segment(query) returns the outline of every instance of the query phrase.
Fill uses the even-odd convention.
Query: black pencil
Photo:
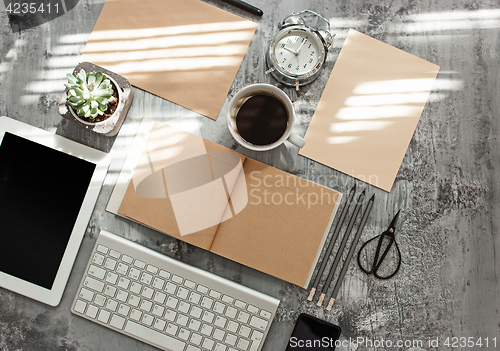
[[[356,190],[356,185],[354,185],[350,192],[346,203],[344,206],[343,210],[335,228],[332,238],[326,251],[321,265],[313,285],[310,291],[310,293],[307,299],[308,301],[312,301],[322,275],[323,275],[324,270],[335,243],[348,211],[348,209],[350,206]]]
[[[338,279],[330,297],[329,302],[326,309],[331,310],[338,292],[342,283],[351,260],[364,227],[366,223],[368,217],[373,205],[374,199],[374,194],[370,199],[358,229],[347,256]]]
[[[222,0],[225,2],[235,6],[257,16],[262,16],[264,12],[260,9],[254,6],[240,0]]]
[[[352,215],[345,233],[340,245],[339,249],[336,254],[334,262],[331,268],[328,276],[317,303],[317,306],[321,306],[324,300],[327,291],[340,260],[347,241],[356,220],[365,196],[365,190],[363,190],[357,201],[356,206]]]

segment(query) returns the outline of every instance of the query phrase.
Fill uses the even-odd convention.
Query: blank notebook
[[[354,30],[350,29],[305,136],[306,145],[300,150],[300,154],[387,191],[390,191],[413,134],[433,86],[440,67],[434,64]]]
[[[129,155],[108,204],[107,210],[146,225],[166,234],[258,270],[303,287],[307,287],[336,213],[342,194],[249,158],[215,143],[165,124],[144,121],[131,149],[136,151]]]

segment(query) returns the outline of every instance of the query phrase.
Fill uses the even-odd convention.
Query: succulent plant
[[[82,69],[76,76],[76,77],[71,74],[67,74],[68,82],[64,85],[69,88],[67,96],[67,102],[70,107],[72,107],[78,116],[87,119],[94,119],[99,116],[102,116],[108,108],[108,104],[114,102],[115,98],[112,96],[113,90],[110,80],[104,76],[102,72],[95,72],[87,73]]]

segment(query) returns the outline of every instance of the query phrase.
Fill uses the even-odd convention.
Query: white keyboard
[[[199,351],[203,350],[222,351],[257,351],[261,349],[279,304],[279,300],[210,273],[183,263],[103,230],[98,238],[72,306],[72,312],[87,319],[162,349],[172,351]]]

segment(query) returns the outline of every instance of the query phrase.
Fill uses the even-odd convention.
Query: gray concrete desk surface
[[[500,228],[500,171],[499,116],[500,2],[480,0],[433,1],[423,0],[340,1],[326,0],[251,0],[265,12],[260,19],[216,0],[206,0],[260,23],[227,99],[241,87],[254,82],[273,82],[264,72],[264,56],[266,44],[277,30],[277,23],[293,11],[312,8],[330,19],[337,37],[324,71],[318,80],[298,93],[286,88],[293,101],[298,117],[297,133],[304,135],[347,32],[351,27],[441,66],[437,81],[408,149],[391,192],[387,193],[298,155],[297,149],[289,145],[261,154],[243,150],[231,139],[222,116],[215,122],[136,88],[134,101],[118,138],[99,137],[64,119],[58,114],[57,105],[62,93],[64,74],[75,66],[103,5],[104,0],[82,0],[68,13],[45,24],[17,33],[11,31],[3,2],[0,6],[0,113],[103,150],[118,151],[95,208],[61,303],[57,308],[49,307],[0,288],[0,349],[5,351],[24,350],[151,350],[155,348],[70,314],[70,306],[99,230],[104,228],[158,251],[281,299],[281,304],[263,349],[267,351],[283,350],[298,314],[306,312],[341,325],[343,340],[362,338],[374,344],[349,344],[338,350],[447,350],[446,338],[463,338],[455,344],[457,350],[486,350],[486,337],[491,350],[494,337],[500,349]],[[120,168],[136,126],[143,116],[166,122],[180,117],[198,126],[202,136],[286,171],[345,193],[355,184],[376,195],[376,201],[361,241],[381,233],[397,210],[401,210],[398,240],[404,258],[401,270],[392,280],[382,281],[364,275],[352,261],[333,310],[329,313],[306,301],[307,291],[109,214],[104,210],[113,188],[113,180]],[[63,36],[75,41],[60,44]],[[392,349],[380,342],[394,342]],[[397,340],[405,344],[396,348]]]

